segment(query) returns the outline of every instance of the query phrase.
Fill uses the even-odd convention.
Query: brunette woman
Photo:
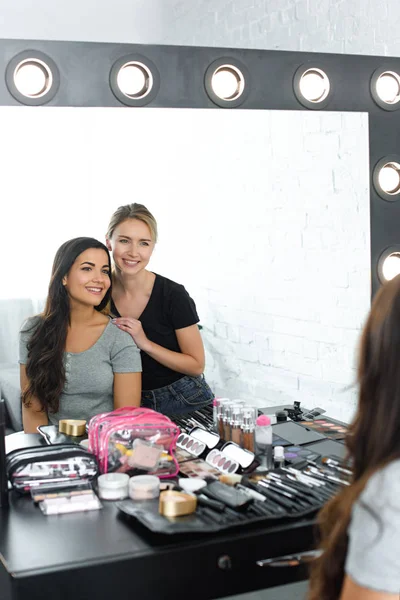
[[[105,245],[95,239],[82,237],[65,242],[56,253],[44,312],[25,323],[20,334],[20,371],[23,406],[23,424],[25,433],[36,432],[37,425],[57,424],[60,419],[68,418],[88,420],[96,414],[124,406],[136,406],[140,405],[141,381],[141,364],[139,350],[131,337],[111,324],[110,318],[101,312],[107,304],[111,295],[111,266],[109,253]]]
[[[400,360],[400,275],[378,290],[362,335],[358,369],[359,398],[356,414],[349,430],[347,445],[354,472],[352,485],[326,504],[319,517],[322,539],[323,556],[316,562],[311,576],[309,600],[398,600],[400,596]]]
[[[115,268],[113,275],[113,287],[111,311],[117,318],[113,321],[117,327],[130,334],[141,351],[143,369],[142,380],[142,405],[166,414],[178,414],[190,412],[209,404],[213,398],[213,394],[203,376],[205,361],[203,344],[197,323],[199,319],[194,302],[184,287],[165,277],[152,272],[147,269],[157,238],[157,224],[152,214],[143,205],[135,203],[120,207],[112,216],[107,233],[107,246],[112,252]]]

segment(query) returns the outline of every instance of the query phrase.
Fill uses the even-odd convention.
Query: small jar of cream
[[[138,475],[130,478],[129,483],[129,497],[133,500],[146,500],[156,498],[160,495],[160,482],[158,477],[150,475]]]
[[[107,500],[121,500],[128,497],[129,475],[122,473],[108,473],[99,476],[97,481],[99,494],[100,498]]]

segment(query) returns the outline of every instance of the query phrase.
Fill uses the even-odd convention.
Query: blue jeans
[[[152,409],[166,415],[176,415],[189,413],[211,404],[214,397],[213,393],[205,380],[204,375],[194,377],[190,376],[184,376],[177,381],[167,386],[158,389],[142,391],[141,400],[141,406]]]

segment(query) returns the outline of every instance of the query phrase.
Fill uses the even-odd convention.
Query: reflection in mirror
[[[103,240],[109,218],[118,206],[135,201],[145,204],[158,220],[160,238],[149,268],[184,285],[197,304],[206,352],[206,377],[216,395],[242,399],[261,407],[301,401],[303,407],[323,406],[331,416],[349,420],[353,411],[356,391],[347,387],[355,380],[354,355],[360,329],[370,305],[370,274],[367,115],[355,113],[223,110],[23,107],[0,108],[2,138],[1,214],[3,245],[0,363],[17,364],[17,333],[22,319],[36,311],[46,293],[53,255],[63,241],[82,234]]]

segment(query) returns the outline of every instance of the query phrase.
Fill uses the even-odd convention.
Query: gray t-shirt
[[[140,352],[135,343],[129,334],[121,330],[110,322],[94,345],[87,350],[79,353],[64,352],[64,362],[66,374],[66,382],[60,398],[59,409],[57,413],[49,412],[48,417],[51,424],[58,425],[58,421],[62,419],[84,419],[89,421],[91,417],[97,414],[113,410],[113,387],[114,373],[142,372]],[[28,357],[27,344],[34,328],[40,322],[40,316],[27,319],[20,332],[20,341],[19,364],[26,364]]]
[[[376,591],[395,594],[400,592],[400,460],[395,460],[376,473],[371,477],[352,510],[352,516],[348,531],[349,537],[349,544],[345,567],[346,573],[359,585]]]

